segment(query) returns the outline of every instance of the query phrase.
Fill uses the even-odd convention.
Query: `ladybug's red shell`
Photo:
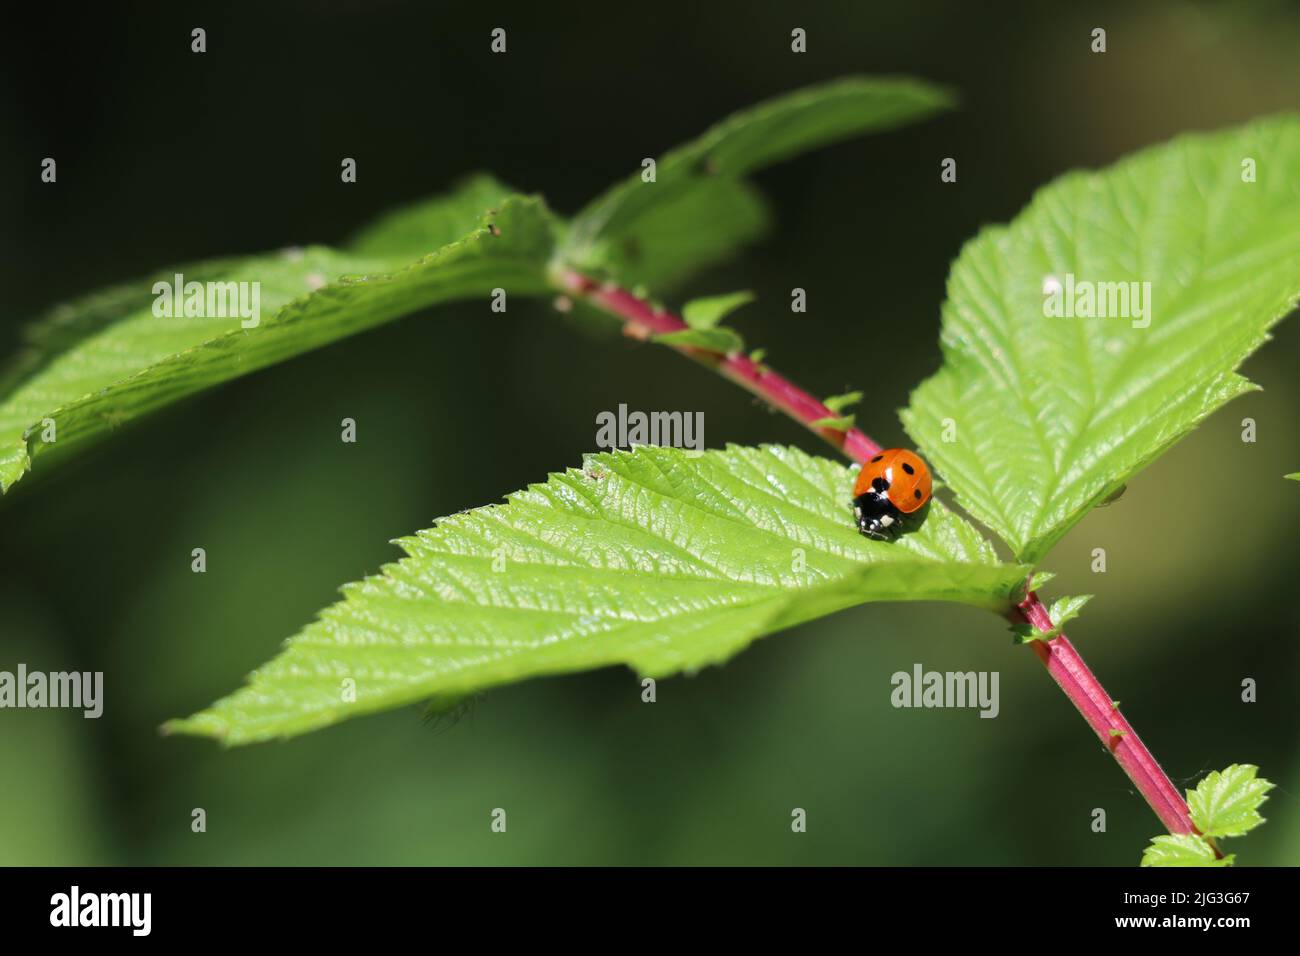
[[[903,449],[888,449],[880,452],[865,463],[855,482],[853,494],[855,498],[874,489],[883,490],[874,483],[879,479],[890,502],[901,513],[910,514],[924,506],[931,496],[932,480],[929,468],[921,458],[913,452]]]

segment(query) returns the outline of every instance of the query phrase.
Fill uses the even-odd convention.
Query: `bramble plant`
[[[164,730],[242,744],[304,733],[354,716],[422,701],[446,708],[483,689],[531,677],[623,663],[656,679],[725,661],[758,637],[865,602],[939,600],[969,604],[1007,617],[1017,640],[1029,645],[1168,830],[1147,847],[1142,865],[1230,865],[1217,842],[1257,827],[1269,784],[1248,764],[1209,774],[1184,800],[1062,631],[1088,598],[1066,595],[1045,607],[1037,593],[1051,575],[1036,568],[1063,534],[1216,409],[1254,386],[1235,371],[1300,297],[1300,118],[1287,116],[1173,140],[1098,172],[1072,172],[1044,188],[1011,224],[983,229],[953,264],[942,314],[942,367],[914,390],[901,422],[944,484],[918,529],[889,542],[859,535],[849,505],[854,469],[786,446],[736,447],[700,453],[652,446],[595,455],[497,504],[455,515],[398,542],[406,557],[353,584],[238,691]],[[313,247],[178,266],[61,306],[30,330],[26,346],[0,378],[0,489],[6,492],[44,459],[179,398],[443,301],[545,296],[612,315],[631,335],[667,346],[723,375],[805,425],[856,463],[879,451],[851,414],[860,392],[818,399],[779,374],[724,321],[752,297],[730,292],[684,304],[679,314],[656,303],[655,292],[734,255],[767,228],[764,204],[744,176],[806,150],[923,119],[951,105],[946,91],[909,79],[852,78],[791,94],[735,115],[613,187],[568,221],[486,175],[380,220],[342,249]],[[188,302],[190,286],[259,289],[260,315],[212,315]],[[175,283],[180,295],[159,315],[156,287]],[[1005,542],[1006,561],[976,522]],[[948,494],[970,519],[938,500]]]

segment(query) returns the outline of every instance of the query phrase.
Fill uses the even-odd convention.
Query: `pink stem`
[[[856,427],[845,430],[811,424],[821,419],[838,417],[834,411],[777,373],[741,354],[729,355],[689,346],[671,346],[677,351],[701,363],[717,369],[720,373],[802,424],[853,460],[864,461],[881,450],[877,444]],[[669,312],[660,310],[644,300],[619,287],[601,284],[572,270],[561,274],[561,283],[567,292],[584,298],[622,320],[630,334],[642,338],[684,330],[689,327],[682,319]]]
[[[1174,834],[1198,832],[1191,820],[1186,802],[1067,637],[1062,634],[1047,641],[1035,640],[1029,643],[1052,677],[1125,772],[1169,831]],[[1021,616],[1040,632],[1050,631],[1053,627],[1049,614],[1033,591],[1016,607]]]
[[[1190,818],[1186,802],[1064,634],[1046,641],[1036,640],[1029,643],[1055,681],[1079,711],[1169,831],[1175,834],[1198,832]],[[688,346],[671,346],[682,354],[709,366],[798,421],[858,463],[878,453],[880,446],[857,428],[845,430],[811,425],[817,420],[836,416],[833,411],[782,376],[742,355],[729,355]],[[583,298],[622,320],[628,333],[641,339],[689,328],[683,320],[612,284],[603,284],[570,270],[560,274],[560,283],[566,292]],[[1049,614],[1032,591],[1017,607],[1017,612],[1041,633],[1053,629]]]

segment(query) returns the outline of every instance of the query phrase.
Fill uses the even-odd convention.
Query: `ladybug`
[[[879,452],[864,464],[855,482],[853,503],[858,529],[867,537],[877,540],[889,540],[898,533],[907,518],[924,507],[931,497],[932,479],[928,466],[916,453],[904,449],[887,449]]]

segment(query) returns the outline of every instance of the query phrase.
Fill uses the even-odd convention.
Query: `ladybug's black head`
[[[861,533],[875,540],[891,540],[901,527],[902,517],[883,491],[875,490],[875,482],[872,490],[854,498],[854,510],[857,526]]]

